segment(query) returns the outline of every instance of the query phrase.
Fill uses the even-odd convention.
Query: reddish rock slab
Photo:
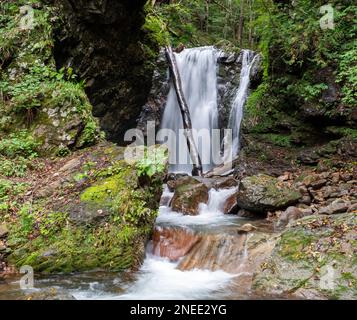
[[[152,240],[153,244],[153,254],[158,256],[167,258],[172,261],[176,261],[182,257],[188,254],[195,244],[201,240],[200,236],[188,230],[180,228],[163,228],[159,227],[155,228]]]

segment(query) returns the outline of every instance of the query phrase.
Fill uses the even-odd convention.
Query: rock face
[[[288,188],[282,184],[275,178],[262,174],[255,176],[247,177],[241,180],[237,198],[238,205],[242,208],[251,211],[264,213],[270,210],[275,210],[286,207],[297,202],[301,197],[300,193],[294,190]]]
[[[101,128],[107,133],[107,138],[111,140],[122,141],[124,134],[127,129],[135,128],[137,119],[146,100],[150,89],[154,62],[158,51],[157,45],[151,40],[150,35],[142,30],[145,21],[144,10],[145,0],[136,1],[126,0],[122,1],[110,0],[73,1],[51,0],[49,2],[53,3],[60,8],[59,12],[64,23],[57,28],[56,33],[55,57],[58,66],[71,66],[80,77],[86,79],[86,92],[93,107],[93,114],[100,119]]]
[[[41,153],[56,153],[63,156],[60,152],[78,149],[94,144],[99,136],[98,125],[92,114],[92,107],[81,85],[69,79],[65,69],[59,72],[56,68],[54,53],[55,41],[53,37],[53,29],[58,20],[51,7],[45,6],[40,0],[33,4],[34,12],[37,21],[34,28],[20,31],[20,25],[14,22],[19,21],[20,2],[1,1],[0,6],[1,15],[0,22],[0,39],[7,39],[6,43],[2,43],[2,49],[0,53],[0,62],[1,66],[0,83],[6,83],[6,88],[2,89],[2,98],[0,104],[0,137],[16,134],[20,131],[25,131],[39,143]],[[18,87],[20,83],[25,85]],[[33,48],[36,43],[37,48]],[[72,78],[75,76],[71,73]]]
[[[153,254],[162,257],[168,258],[173,261],[176,261],[186,255],[192,248],[196,243],[200,241],[201,237],[188,230],[181,229],[177,228],[155,228],[152,240],[153,242]]]
[[[199,205],[202,203],[207,203],[209,198],[208,189],[206,185],[191,177],[186,177],[178,180],[176,184],[175,192],[172,200],[171,205],[172,210],[182,213],[186,215],[197,215],[199,212]]]
[[[356,291],[357,281],[356,255],[355,251],[357,235],[356,229],[357,213],[350,213],[331,216],[318,216],[308,217],[298,220],[283,232],[270,257],[262,264],[255,274],[253,284],[254,289],[265,294],[282,294],[287,293],[304,298],[324,299],[328,298],[337,299],[357,299]]]

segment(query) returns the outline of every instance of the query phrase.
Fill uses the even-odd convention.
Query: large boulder
[[[338,215],[328,216],[316,216],[306,217],[295,222],[284,232],[275,247],[271,256],[262,263],[259,269],[255,272],[253,286],[256,291],[267,295],[280,294],[291,294],[300,298],[335,299],[356,299],[357,273],[355,248],[357,244],[357,234],[356,230],[357,216],[356,212]]]
[[[71,155],[71,159],[57,159],[51,163],[45,177],[39,180],[33,174],[28,177],[29,191],[18,196],[26,203],[31,200],[31,206],[23,206],[18,218],[11,221],[6,244],[9,250],[6,260],[9,264],[19,268],[24,265],[31,265],[36,272],[55,273],[66,273],[91,270],[99,268],[106,270],[119,271],[138,268],[144,258],[146,244],[151,236],[158,210],[165,170],[165,165],[153,175],[148,176],[139,170],[141,162],[129,163],[119,159],[123,157],[123,149],[109,143],[105,143]],[[46,197],[34,197],[38,190],[46,193]]]
[[[262,174],[244,178],[241,181],[237,197],[237,204],[242,208],[251,211],[264,213],[265,212],[281,209],[298,202],[301,197],[300,193],[286,186],[276,178]]]
[[[175,192],[172,200],[171,205],[172,210],[178,212],[182,213],[186,215],[199,215],[199,205],[202,203],[207,203],[209,198],[208,192],[208,188],[205,184],[200,182],[192,177],[185,177],[177,180]]]

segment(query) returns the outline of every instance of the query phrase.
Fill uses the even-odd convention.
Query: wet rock
[[[298,202],[301,198],[301,194],[297,191],[282,184],[277,179],[260,173],[259,175],[245,178],[241,180],[241,181],[237,197],[238,204],[241,208],[256,212],[261,212],[274,211],[288,206]]]
[[[237,214],[239,209],[239,207],[237,201],[237,194],[235,193],[226,199],[224,206],[223,211],[225,214]]]
[[[199,212],[199,205],[202,203],[207,203],[209,198],[208,193],[208,189],[206,185],[191,177],[186,177],[178,180],[176,184],[175,192],[172,200],[171,205],[172,210],[178,212],[182,213],[186,215],[197,215]]]
[[[9,231],[8,230],[7,226],[5,225],[7,224],[1,224],[0,227],[0,238],[3,238],[7,236]]]
[[[260,264],[271,252],[274,246],[275,241],[270,234],[258,233],[253,233],[249,234],[237,234],[233,235],[227,234],[203,235],[202,240],[196,244],[188,254],[183,258],[178,267],[179,270],[187,271],[197,269],[202,269],[214,271],[221,270],[232,274],[245,273],[249,279],[248,283],[246,283],[245,293],[250,290],[252,274]],[[240,286],[243,284],[239,282]]]
[[[158,256],[167,258],[172,261],[176,261],[186,255],[198,241],[202,238],[189,230],[178,228],[155,228],[152,240],[153,242],[153,254]]]
[[[238,228],[237,231],[240,235],[241,234],[252,232],[256,230],[257,230],[257,228],[251,224],[244,224],[244,225]]]
[[[347,212],[351,204],[349,201],[341,200],[343,199],[338,199],[334,201],[329,205],[325,207],[320,208],[319,210],[319,214],[326,215],[330,215],[334,214],[343,213]]]

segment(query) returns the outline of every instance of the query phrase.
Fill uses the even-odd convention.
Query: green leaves
[[[136,168],[138,172],[139,176],[146,176],[151,177],[157,174],[163,173],[165,171],[167,162],[167,149],[163,147],[153,147],[145,149],[143,158],[139,160],[136,164]]]
[[[25,131],[21,131],[17,133],[10,134],[8,138],[5,138],[0,141],[0,155],[2,155],[13,159],[19,156],[30,158],[38,157],[36,150],[39,144],[34,138]]]

